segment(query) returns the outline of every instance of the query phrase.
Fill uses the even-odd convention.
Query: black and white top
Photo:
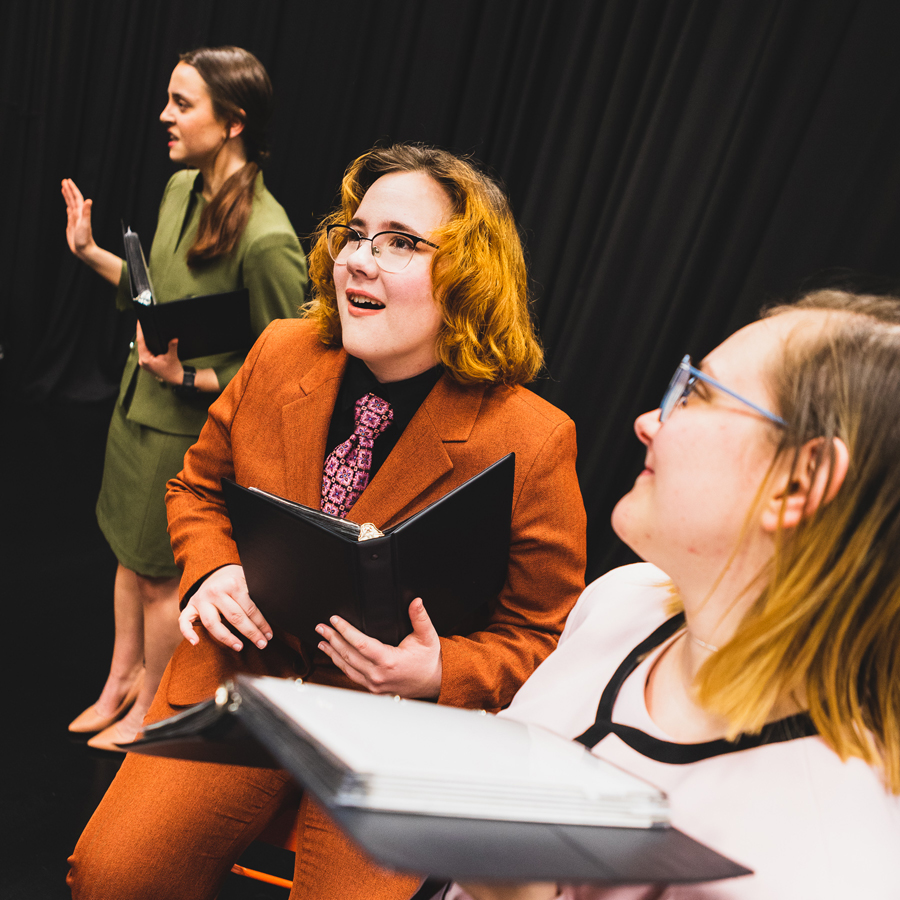
[[[651,719],[645,701],[645,683],[655,660],[679,631],[680,622],[669,619],[665,609],[670,596],[665,573],[647,563],[618,568],[590,585],[582,594],[568,620],[557,650],[538,668],[501,715],[541,725],[573,739],[594,728],[584,740],[594,753],[651,782],[669,794],[673,826],[754,871],[754,875],[708,884],[610,888],[563,886],[560,897],[570,900],[796,900],[900,899],[900,798],[886,792],[877,773],[857,758],[844,762],[818,738],[806,715],[772,724],[762,739],[752,737],[735,747],[719,742],[685,745],[674,742]],[[456,885],[447,894],[448,900],[461,900],[467,895]],[[603,693],[607,694],[595,728]]]

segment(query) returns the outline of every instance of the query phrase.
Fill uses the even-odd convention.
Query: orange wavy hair
[[[543,365],[543,353],[530,317],[526,269],[521,239],[506,196],[498,184],[468,161],[441,149],[419,144],[399,144],[385,148],[373,148],[350,164],[342,180],[340,206],[323,220],[314,236],[309,262],[314,295],[303,311],[317,323],[320,337],[327,346],[341,347],[341,328],[332,273],[334,264],[326,246],[326,226],[352,220],[368,188],[381,176],[395,172],[425,172],[446,191],[454,211],[450,220],[432,238],[439,246],[432,259],[433,294],[444,318],[437,337],[436,356],[456,381],[465,384],[484,382],[512,385],[533,381]]]

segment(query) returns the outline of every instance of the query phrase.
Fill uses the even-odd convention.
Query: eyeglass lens
[[[328,250],[333,260],[340,264],[346,264],[349,258],[359,247],[363,241],[371,240],[371,252],[380,268],[387,272],[396,273],[405,268],[415,252],[415,243],[407,237],[399,233],[385,232],[377,234],[374,239],[362,238],[354,229],[343,226],[335,226],[328,231]]]
[[[660,423],[664,423],[684,396],[691,379],[689,364],[684,359],[675,372],[660,404]]]

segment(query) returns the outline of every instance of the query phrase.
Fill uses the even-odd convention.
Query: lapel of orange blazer
[[[321,360],[302,376],[299,382],[300,397],[281,408],[285,458],[285,497],[315,509],[320,507],[322,475],[328,429],[347,362],[348,356],[343,350],[337,352],[325,350]]]
[[[444,446],[447,442],[464,442],[469,438],[480,410],[484,394],[484,386],[461,386],[445,374],[430,393],[373,479],[352,508],[347,518],[357,523],[372,522],[381,527],[396,524],[395,517],[439,479],[453,468],[453,463]]]

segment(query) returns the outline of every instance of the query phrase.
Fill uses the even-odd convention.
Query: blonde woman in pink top
[[[695,367],[684,357],[660,406],[636,419],[635,430],[645,449],[645,468],[612,513],[615,532],[647,562],[615,570],[588,587],[571,614],[558,648],[524,685],[504,715],[545,726],[590,745],[596,753],[666,790],[675,826],[753,870],[753,875],[705,884],[609,887],[544,884],[451,886],[442,896],[483,900],[658,900],[831,900],[900,898],[900,349],[900,300],[827,291],[810,294],[794,306],[780,307],[733,335]]]

